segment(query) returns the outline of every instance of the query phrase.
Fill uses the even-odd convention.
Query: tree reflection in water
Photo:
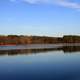
[[[33,54],[43,53],[41,52],[46,53],[51,51],[55,52],[53,51],[63,51],[65,53],[71,53],[76,52],[80,52],[80,46],[61,46],[63,47],[54,48],[50,48],[36,49],[21,49],[15,50],[17,49],[13,50],[0,50],[0,55],[19,55],[17,54],[21,55],[26,54],[24,55]]]

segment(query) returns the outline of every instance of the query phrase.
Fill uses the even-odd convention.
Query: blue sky
[[[35,35],[52,36],[57,36],[70,35],[68,34],[73,35],[80,35],[80,0],[0,0],[0,34],[15,34],[22,35],[20,34],[25,35]]]

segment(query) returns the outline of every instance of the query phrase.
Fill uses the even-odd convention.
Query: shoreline
[[[0,36],[0,46],[3,45],[3,46],[8,45],[6,46],[14,45],[12,46],[17,45],[22,45],[35,44],[74,44],[78,43],[79,45],[80,41],[80,36],[71,35],[67,35],[62,37],[55,37],[41,36],[21,36],[13,35],[10,35],[6,36]]]
[[[71,44],[70,43],[68,44],[64,43],[66,44],[59,43],[61,44],[34,44],[20,45],[0,45],[0,50],[18,50],[22,49],[20,50],[27,49],[48,49],[55,48],[53,49],[58,48],[67,47],[80,46],[80,44],[79,43],[75,43]]]

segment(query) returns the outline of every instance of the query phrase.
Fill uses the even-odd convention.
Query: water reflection
[[[69,52],[70,53],[76,52],[80,52],[80,46],[66,46],[62,47],[62,49],[64,52],[65,53]]]
[[[49,51],[55,51],[60,49],[55,48],[51,48],[47,49],[45,48],[43,49],[24,49],[20,50],[22,49],[18,50],[0,50],[0,55],[14,55],[23,54],[21,55],[25,54],[26,55],[31,54],[35,54],[44,52],[45,53]]]
[[[0,50],[0,55],[18,55],[19,53],[19,55],[23,54],[21,55],[26,54],[24,55],[32,54],[43,53],[41,52],[45,53],[49,51],[50,52],[51,51],[55,52],[53,51],[63,51],[65,53],[71,53],[76,52],[80,52],[80,46],[61,46],[63,47],[54,48],[50,48],[36,49],[19,49],[15,50],[17,49],[13,50]]]
[[[80,55],[77,55],[76,52],[79,52],[80,54],[80,46],[59,46],[61,47],[52,48],[48,48],[32,49],[23,49],[7,50],[0,50],[0,80],[80,80]],[[64,55],[68,53],[73,53],[73,52],[76,54],[68,55]],[[39,53],[41,54],[37,56],[34,55],[34,57],[32,54],[37,54]],[[11,56],[13,55],[20,55],[18,56]],[[30,53],[30,56],[26,56],[24,55],[29,55]],[[2,56],[4,55],[10,55],[8,56]],[[42,52],[43,55],[41,55]],[[62,53],[64,52],[65,54]]]

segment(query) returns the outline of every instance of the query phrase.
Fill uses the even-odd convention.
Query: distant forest
[[[6,35],[0,35],[0,45],[20,45],[24,44],[22,45],[29,44],[52,44],[65,43],[80,43],[80,36],[68,35],[66,35],[62,37],[55,37],[41,36],[29,36],[19,35],[21,36],[15,35],[10,35],[4,36]]]

